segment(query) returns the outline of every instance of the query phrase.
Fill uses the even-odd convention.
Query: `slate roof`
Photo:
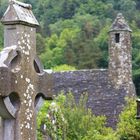
[[[124,31],[128,31],[132,32],[132,31],[127,23],[124,18],[122,14],[120,13],[118,13],[118,14],[110,29],[110,31],[118,31],[116,30],[120,31],[123,30]]]
[[[58,94],[60,91],[64,91],[65,94],[69,93],[70,90],[74,95],[75,99],[78,101],[82,93],[88,93],[88,101],[87,106],[92,109],[93,113],[96,115],[105,115],[107,118],[107,126],[111,126],[111,127],[115,128],[118,120],[118,117],[121,111],[122,111],[125,104],[125,98],[126,96],[130,96],[125,88],[125,85],[121,87],[118,90],[114,85],[113,86],[109,77],[109,71],[105,69],[100,69],[96,70],[92,69],[94,70],[84,70],[76,71],[62,72],[58,72],[54,73],[54,87],[53,92]],[[133,97],[135,93],[132,93],[131,97]]]
[[[1,20],[3,24],[7,25],[16,24],[20,24],[18,23],[33,26],[38,26],[39,24],[34,15],[32,11],[32,6],[30,4],[26,4],[21,2],[19,2],[15,0],[14,0],[10,2],[9,1],[9,5],[6,11]]]

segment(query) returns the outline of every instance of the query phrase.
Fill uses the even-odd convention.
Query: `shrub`
[[[124,110],[120,115],[120,119],[118,124],[117,127],[117,134],[119,138],[119,140],[140,140],[140,120],[137,120],[136,117],[136,101],[133,99],[127,99],[127,105]]]
[[[76,68],[72,66],[64,64],[64,65],[57,66],[52,69],[55,71],[63,71],[76,70]]]
[[[92,112],[91,109],[86,108],[87,99],[87,95],[82,95],[79,100],[79,102],[76,101],[71,93],[69,93],[66,98],[63,94],[62,94],[57,97],[56,97],[54,101],[48,105],[48,101],[47,104],[46,102],[39,114],[38,119],[38,123],[39,129],[38,136],[40,140],[41,140],[42,134],[41,126],[43,125],[44,129],[44,135],[46,135],[52,139],[53,140],[90,140],[88,139],[95,140],[117,140],[114,132],[111,128],[107,128],[105,125],[105,120],[106,120],[104,116],[100,116],[96,117]]]

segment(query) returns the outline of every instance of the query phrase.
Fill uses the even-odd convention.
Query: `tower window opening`
[[[116,33],[115,36],[115,42],[118,43],[120,42],[120,33]]]

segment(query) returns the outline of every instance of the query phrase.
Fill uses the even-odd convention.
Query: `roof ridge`
[[[27,9],[31,9],[30,10],[32,9],[32,5],[30,4],[25,3],[17,1],[18,0],[13,0],[8,3],[13,4],[17,4],[17,5]]]

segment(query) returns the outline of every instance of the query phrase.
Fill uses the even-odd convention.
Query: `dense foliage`
[[[96,116],[92,114],[91,110],[86,108],[87,99],[87,95],[82,95],[78,103],[71,94],[68,94],[67,97],[62,94],[61,94],[57,97],[56,97],[54,101],[50,102],[46,102],[39,113],[38,118],[38,140],[41,140],[43,135],[54,140],[58,140],[56,139],[63,140],[112,140],[140,140],[140,120],[136,120],[136,101],[133,99],[127,99],[126,102],[127,102],[126,107],[125,107],[123,112],[121,113],[119,118],[119,122],[115,131],[110,128],[106,127],[105,124],[106,121],[104,116],[100,116],[96,117]]]
[[[75,70],[77,69],[75,67],[64,64],[65,65],[61,65],[54,67],[53,66],[53,71],[69,71],[72,70],[70,71]]]
[[[137,87],[137,93],[140,93],[139,84],[140,86],[140,68],[140,50],[139,52],[140,44],[139,40],[140,36],[140,1],[138,0],[76,0],[19,0],[32,4],[34,12],[37,18],[40,23],[40,28],[38,28],[37,41],[37,50],[40,57],[46,69],[47,68],[51,68],[60,65],[67,64],[76,67],[76,69],[89,68],[106,68],[108,64],[108,31],[112,23],[118,12],[122,12],[129,24],[133,31],[132,35],[133,53],[133,69],[134,81]],[[0,17],[2,16],[6,8],[8,0],[0,0]],[[3,45],[3,28],[0,23],[0,49]]]
[[[52,102],[50,103],[46,102],[43,107],[38,116],[38,139],[41,140],[42,138],[42,134],[46,135],[47,137],[52,139],[53,140],[90,140],[118,140],[116,139],[114,131],[110,128],[105,127],[105,117],[101,116],[96,117],[91,111],[91,110],[86,108],[87,99],[86,95],[81,97],[78,104],[72,95],[73,94],[69,94],[68,93],[67,98],[62,94],[61,94]]]
[[[119,140],[140,140],[140,120],[137,120],[136,117],[136,101],[133,99],[127,99],[127,105],[122,113],[121,113],[119,122],[117,128],[117,133],[116,131]]]

